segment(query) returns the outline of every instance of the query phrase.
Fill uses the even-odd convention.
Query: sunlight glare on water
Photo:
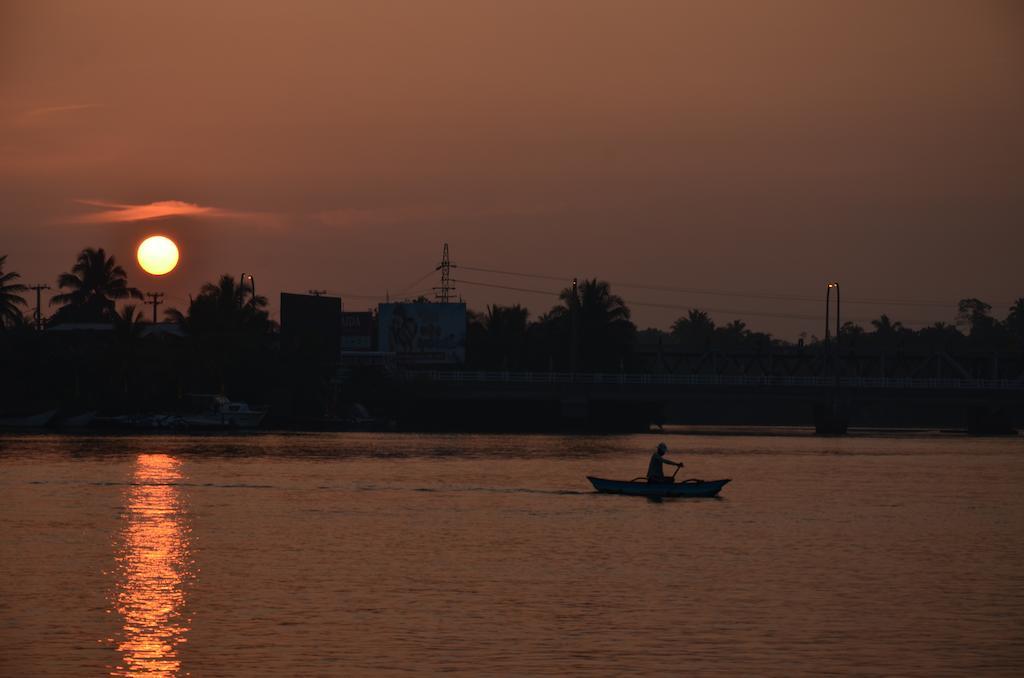
[[[192,575],[187,516],[176,482],[180,480],[180,460],[164,454],[138,454],[132,484],[127,490],[126,525],[114,547],[117,557],[117,611],[123,619],[123,636],[116,649],[123,654],[123,664],[115,667],[114,675],[135,676],[160,675],[176,675],[180,668],[177,646],[184,642],[188,627],[188,619],[184,617],[185,587]]]

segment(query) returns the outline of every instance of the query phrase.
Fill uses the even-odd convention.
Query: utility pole
[[[147,304],[151,304],[153,307],[153,324],[157,324],[157,307],[162,304],[163,293],[158,292],[154,293],[146,293],[146,296],[152,300],[144,302]]]
[[[456,289],[451,286],[450,269],[457,267],[450,263],[448,242],[443,245],[443,254],[441,263],[434,269],[441,271],[441,286],[434,288],[436,298],[442,303],[449,303],[451,294]]]
[[[578,312],[579,308],[578,285],[578,280],[574,277],[572,281],[572,295],[570,301],[571,329],[570,366],[570,372],[574,374],[577,370],[578,352]]]
[[[31,286],[28,288],[36,291],[37,299],[34,316],[37,331],[42,330],[41,307],[41,290],[47,290],[51,289],[50,286],[41,284]]]

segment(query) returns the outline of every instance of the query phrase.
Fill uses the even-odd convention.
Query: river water
[[[616,437],[374,434],[259,435],[230,437],[134,437],[7,436],[0,439],[0,676],[185,675],[205,676],[362,675],[452,672],[473,675],[727,674],[732,675],[1020,675],[1024,670],[1024,438],[977,439],[938,435],[860,435],[842,438],[766,434],[707,435],[694,431]],[[627,479],[645,472],[648,454],[661,438],[686,465],[685,477],[733,478],[719,499],[652,501],[593,493],[585,475]]]

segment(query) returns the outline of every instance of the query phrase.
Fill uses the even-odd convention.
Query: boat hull
[[[94,411],[91,411],[64,418],[57,422],[57,426],[64,428],[82,428],[90,426],[96,418],[98,412]]]
[[[654,483],[612,480],[587,476],[589,480],[597,491],[603,493],[653,497],[715,497],[731,479],[726,479],[711,481],[685,481],[677,483]]]
[[[34,415],[18,417],[8,417],[0,418],[0,428],[40,428],[44,427],[54,418],[57,413],[57,409],[53,409]]]
[[[258,428],[266,415],[266,411],[247,411],[243,412],[210,413],[195,415],[182,415],[182,420],[188,428],[201,429],[251,429]]]

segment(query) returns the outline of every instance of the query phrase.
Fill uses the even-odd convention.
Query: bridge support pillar
[[[567,422],[586,422],[590,415],[590,406],[589,399],[583,395],[570,395],[564,396],[560,399],[560,409],[562,419]]]
[[[848,429],[849,421],[849,408],[846,403],[836,396],[834,396],[814,402],[814,412],[815,434],[820,435],[845,435]]]
[[[1017,433],[1009,409],[1004,406],[995,405],[987,404],[976,404],[969,406],[967,414],[967,432],[971,435],[1012,435]]]

